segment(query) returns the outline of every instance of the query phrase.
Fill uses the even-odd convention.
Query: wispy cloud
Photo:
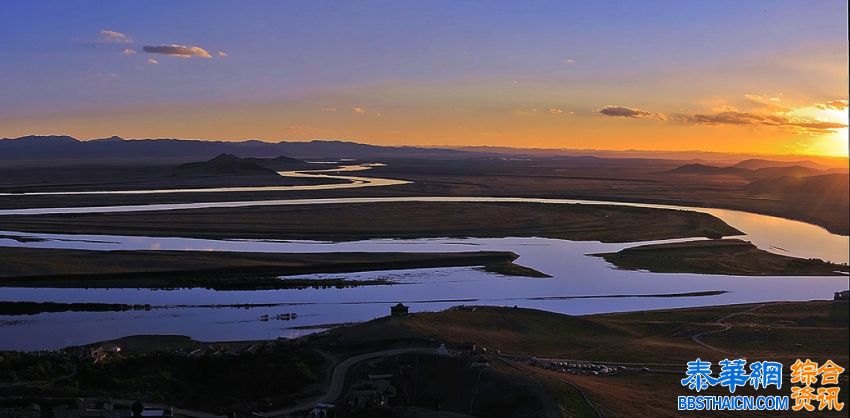
[[[206,50],[197,46],[188,46],[173,44],[169,45],[153,46],[144,46],[142,49],[145,53],[160,54],[185,58],[198,57],[211,59],[212,55]]]
[[[574,64],[577,62],[573,59],[571,59],[569,58],[564,60],[564,63],[569,64]]]
[[[324,112],[336,112],[337,110],[337,108],[333,107],[327,107],[319,109]]]
[[[640,118],[649,119],[666,120],[667,118],[665,114],[647,111],[642,109],[619,106],[607,105],[594,111],[606,116],[625,118]]]
[[[229,54],[223,51],[218,51],[217,54],[217,56],[224,58],[229,56]]]
[[[844,110],[848,108],[848,100],[834,100],[828,102],[816,104],[815,106],[821,109],[825,109]]]
[[[735,125],[766,126],[788,128],[803,133],[813,133],[817,134],[831,132],[832,130],[847,127],[844,123],[815,120],[781,113],[771,114],[760,114],[749,112],[727,111],[717,113],[685,115],[680,115],[677,119],[687,123],[706,125]]]
[[[836,130],[847,127],[847,123],[838,119],[821,118],[813,109],[833,109],[842,110],[847,108],[847,101],[841,100],[801,107],[793,107],[783,104],[780,97],[750,94],[742,96],[748,104],[744,110],[727,105],[714,105],[709,112],[679,113],[667,115],[634,108],[619,106],[606,106],[595,111],[607,116],[627,118],[650,118],[679,123],[696,125],[719,126],[723,125],[736,126],[771,127],[788,130],[798,134],[817,135],[832,133]]]
[[[134,39],[123,33],[111,30],[104,29],[99,32],[98,43],[133,43]]]
[[[147,59],[147,63],[149,64],[156,65],[160,63],[156,60],[151,58],[152,59]]]
[[[350,110],[354,113],[359,114],[365,114],[366,112],[367,111],[363,108],[359,107],[354,107]]]
[[[125,55],[133,55],[137,53],[138,52],[134,49],[130,48],[125,48],[122,50],[122,54]]]

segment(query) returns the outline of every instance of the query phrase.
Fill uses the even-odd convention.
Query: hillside
[[[794,165],[792,166],[788,166],[766,167],[757,169],[751,172],[751,177],[756,179],[773,178],[785,176],[799,177],[813,176],[826,173],[822,170],[800,165]]]
[[[800,166],[819,169],[824,167],[814,162],[805,160],[797,161],[781,161],[762,159],[746,159],[732,166],[734,167],[754,170],[771,167],[787,167]]]
[[[309,169],[321,168],[316,165],[299,159],[283,156],[282,155],[274,158],[258,158],[254,157],[244,158],[244,161],[259,165],[268,168],[275,170]]]
[[[848,174],[836,173],[805,177],[784,176],[755,181],[746,186],[747,190],[754,193],[798,195],[798,194],[809,195],[813,195],[832,196],[838,198],[843,196],[846,201],[848,194],[849,178]]]
[[[669,171],[666,173],[675,174],[684,174],[707,175],[732,175],[744,177],[752,174],[752,171],[747,169],[734,167],[720,167],[701,164],[689,164],[680,166]]]
[[[222,154],[208,161],[182,164],[174,169],[175,175],[186,176],[207,176],[230,175],[256,175],[279,176],[275,170],[250,162],[230,154]]]

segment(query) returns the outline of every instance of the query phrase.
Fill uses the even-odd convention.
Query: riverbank
[[[604,259],[618,268],[632,270],[646,270],[659,273],[683,273],[714,274],[744,276],[828,276],[845,275],[849,267],[814,259],[804,259],[780,255],[759,249],[749,242],[736,239],[724,239],[720,240],[704,240],[675,243],[644,245],[624,249],[615,253],[592,254]]]
[[[10,215],[0,217],[0,230],[55,233],[162,236],[221,239],[226,238],[348,241],[378,238],[403,238],[474,237],[479,238],[540,237],[582,241],[627,242],[693,237],[717,238],[743,234],[714,216],[691,211],[608,205],[556,204],[524,202],[380,202],[376,203],[359,203],[195,209],[122,213],[94,213],[66,215]]]
[[[317,273],[334,273],[465,266],[483,266],[500,274],[531,275],[538,277],[543,274],[527,268],[515,268],[511,266],[517,255],[510,252],[487,251],[452,253],[262,253],[195,251],[101,251],[0,247],[0,286],[11,287],[152,288],[179,288],[202,287],[220,290],[251,290],[301,288],[314,286],[333,287],[391,284],[385,280],[301,279],[277,278],[283,276]]]

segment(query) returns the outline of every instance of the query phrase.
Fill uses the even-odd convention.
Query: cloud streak
[[[826,133],[832,130],[847,127],[844,123],[814,120],[782,114],[769,114],[763,115],[750,112],[728,111],[715,113],[707,114],[679,115],[677,119],[683,122],[704,125],[726,125],[765,126],[789,128],[807,133]]]
[[[647,111],[642,109],[619,106],[607,105],[603,107],[595,110],[595,112],[599,113],[605,116],[613,117],[628,118],[649,119],[666,120],[667,118],[665,114]]]
[[[798,134],[819,135],[831,133],[838,129],[847,127],[846,121],[836,120],[824,120],[811,114],[809,110],[815,108],[824,109],[843,110],[847,108],[847,100],[836,100],[807,107],[797,108],[788,107],[781,104],[781,98],[754,95],[746,95],[743,97],[756,106],[746,110],[741,110],[728,106],[720,106],[709,112],[665,114],[624,106],[605,106],[594,111],[606,116],[635,119],[654,119],[683,124],[713,126],[736,126],[769,127],[788,130]]]
[[[145,46],[141,49],[146,53],[155,54],[159,54],[184,58],[198,57],[203,58],[211,59],[212,55],[206,50],[197,46],[188,46],[173,44],[169,45],[151,46]]]

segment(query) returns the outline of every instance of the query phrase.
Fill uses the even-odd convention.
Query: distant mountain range
[[[766,168],[796,166],[822,169],[831,167],[846,171],[847,159],[835,157],[804,157],[810,160],[793,161],[787,156],[775,156],[775,160],[759,159],[743,154],[691,151],[651,151],[629,150],[622,151],[581,149],[539,149],[500,147],[441,147],[381,146],[334,140],[315,140],[307,142],[266,142],[257,140],[235,141],[223,141],[172,139],[125,139],[116,136],[101,139],[81,140],[63,135],[31,136],[0,139],[0,161],[33,161],[72,160],[76,161],[111,160],[171,160],[178,162],[205,160],[225,153],[243,158],[276,158],[282,155],[297,159],[337,160],[347,158],[436,158],[443,159],[491,157],[496,158],[533,158],[550,157],[570,159],[573,163],[597,164],[599,159],[631,160],[635,164],[660,159],[720,165],[748,170]],[[288,168],[290,162],[277,160]]]
[[[715,166],[703,164],[688,164],[680,166],[666,172],[670,174],[705,175],[717,175],[736,176],[744,179],[753,180],[769,179],[781,177],[805,177],[828,174],[840,174],[848,170],[827,169],[815,163],[804,161],[792,163],[788,162],[764,160],[746,160],[731,166]],[[801,165],[797,163],[804,163],[807,165]]]
[[[342,141],[316,140],[307,142],[280,142],[274,143],[252,140],[238,142],[171,139],[150,139],[128,140],[118,137],[82,141],[69,136],[25,136],[11,139],[0,139],[0,160],[92,160],[115,159],[178,159],[187,160],[208,159],[221,154],[230,154],[235,156],[269,158],[283,155],[296,158],[328,158],[423,157],[456,158],[475,156],[475,153],[449,149],[434,148],[378,146]]]

